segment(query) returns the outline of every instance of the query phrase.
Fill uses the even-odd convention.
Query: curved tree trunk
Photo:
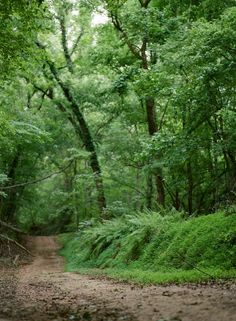
[[[76,120],[76,122],[72,117],[68,117],[84,145],[86,150],[90,153],[90,164],[94,177],[95,184],[97,191],[97,201],[100,212],[104,214],[104,210],[106,207],[106,202],[101,168],[99,162],[95,146],[89,128],[76,100],[74,98],[69,87],[63,83],[59,76],[56,68],[52,62],[47,61],[48,65],[53,76],[56,81],[61,88],[64,95],[67,100],[70,104],[71,110]],[[60,105],[61,109],[64,107]]]

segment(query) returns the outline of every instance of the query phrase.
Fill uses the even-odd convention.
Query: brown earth
[[[74,273],[67,273],[63,271],[64,262],[62,258],[57,255],[58,246],[55,237],[43,237],[27,237],[26,242],[27,248],[31,250],[34,256],[32,262],[16,268],[0,267],[0,321],[46,321],[50,320],[57,321],[74,320],[109,321],[168,321],[231,321],[236,320],[236,285],[232,283],[221,285],[214,284],[210,285],[160,286],[139,286],[107,279],[81,275]]]

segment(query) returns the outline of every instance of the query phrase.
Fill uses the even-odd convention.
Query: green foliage
[[[77,235],[63,236],[61,240],[64,246],[62,253],[67,258],[67,266],[69,270],[88,268],[106,268],[113,276],[118,268],[118,276],[131,276],[135,279],[152,280],[158,279],[157,274],[162,281],[175,281],[179,279],[183,281],[201,279],[212,273],[214,277],[224,276],[218,271],[231,271],[235,266],[236,249],[235,238],[236,233],[235,222],[235,213],[229,216],[219,213],[186,220],[175,212],[170,215],[161,215],[157,213],[149,212],[129,215],[99,224],[81,231]],[[146,279],[143,275],[147,274]]]
[[[10,81],[1,83],[0,112],[0,173],[4,179],[0,181],[1,187],[33,180],[57,171],[61,172],[40,183],[1,193],[2,216],[11,213],[9,218],[33,233],[53,233],[76,230],[82,220],[98,219],[98,189],[102,186],[105,193],[107,208],[103,211],[107,218],[116,218],[109,227],[99,227],[103,233],[96,240],[91,254],[102,253],[99,259],[102,266],[109,266],[107,253],[113,251],[121,265],[140,260],[142,246],[149,248],[149,236],[153,235],[152,226],[161,225],[162,219],[149,217],[152,223],[149,227],[140,213],[137,220],[144,221],[142,229],[130,221],[137,219],[136,214],[147,209],[159,211],[157,174],[161,176],[167,210],[173,207],[179,212],[198,215],[235,207],[236,171],[235,65],[236,18],[235,1],[181,1],[152,0],[146,6],[139,1],[44,1],[6,1],[0,5],[1,27],[0,63],[3,77]],[[127,253],[119,250],[120,242],[118,235],[113,243],[110,229],[117,236],[115,224],[122,235],[125,225],[130,226]],[[91,169],[91,156],[96,154],[102,179],[98,182],[98,168]],[[160,235],[168,241],[177,233],[172,226],[170,230]],[[149,117],[153,118],[155,133],[149,136],[148,121]],[[89,144],[83,133],[87,129],[90,134]],[[98,14],[101,23],[94,25],[93,20]],[[153,102],[152,112],[147,104],[148,100]],[[126,224],[121,216],[129,213]],[[176,257],[175,266],[183,267]],[[57,78],[52,72],[52,65],[56,69]],[[81,114],[84,121],[81,127]]]
[[[43,22],[43,5],[39,5],[44,1],[38,0],[28,1],[24,0],[18,1],[5,0],[0,2],[0,36],[1,40],[0,49],[0,67],[1,77],[6,78],[21,66],[21,68],[25,60],[29,61],[34,51],[34,43],[36,39],[38,30],[43,29],[44,20]]]
[[[217,0],[213,2],[210,0],[193,0],[195,1],[182,0],[181,2],[178,0],[167,1],[169,0],[154,0],[154,5],[159,8],[166,10],[171,14],[176,16],[177,15],[185,15],[189,19],[193,20],[203,16],[205,18],[210,20],[217,18],[227,7],[235,6],[235,2],[232,0]]]
[[[212,280],[225,279],[234,279],[236,276],[235,270],[223,270],[211,269],[203,270],[208,274],[204,274],[199,271],[195,270],[178,270],[163,272],[162,271],[154,272],[149,270],[133,269],[122,269],[112,268],[102,269],[76,268],[71,267],[69,270],[75,271],[79,271],[79,273],[88,275],[97,276],[107,276],[120,281],[129,281],[142,284],[146,284],[150,285],[157,284],[167,284],[172,283],[179,284],[192,282],[197,283],[207,281],[210,279]],[[209,275],[215,275],[212,277]]]

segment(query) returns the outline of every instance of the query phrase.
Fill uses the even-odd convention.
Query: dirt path
[[[0,271],[0,321],[62,321],[66,320],[117,321],[125,320],[130,321],[236,321],[236,288],[234,284],[222,287],[215,285],[209,286],[148,286],[142,287],[110,280],[81,275],[74,273],[64,273],[63,268],[63,259],[57,255],[58,246],[55,237],[28,237],[26,246],[34,253],[34,259],[31,264],[27,264],[16,271],[9,269]]]

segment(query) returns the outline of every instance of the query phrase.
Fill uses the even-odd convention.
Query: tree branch
[[[70,122],[81,139],[83,141],[82,133],[78,124],[71,114],[72,113],[69,113],[67,109],[66,109],[62,103],[55,103],[58,109],[65,114],[66,114],[67,118]],[[53,101],[54,97],[53,90],[50,88],[46,90],[45,90],[41,88],[35,84],[32,85],[36,88],[36,89],[40,91],[46,96]]]
[[[66,171],[64,170],[71,166],[72,162],[72,160],[68,165],[64,167],[60,170],[50,174],[44,177],[31,181],[22,183],[18,183],[13,185],[0,187],[0,190],[7,190],[19,187],[30,185],[32,185],[45,180],[55,175],[61,174],[59,173]]]
[[[70,53],[70,56],[72,56],[77,48],[78,45],[84,34],[84,32],[83,27],[77,38],[75,41],[75,42]]]
[[[140,4],[142,8],[147,8],[149,4],[151,1],[152,0],[139,0]]]
[[[31,252],[22,245],[16,241],[10,238],[9,237],[2,234],[0,234],[0,238],[4,239],[11,242],[15,244],[20,248],[32,256],[33,256]]]
[[[140,49],[130,41],[127,34],[123,28],[119,20],[117,15],[115,13],[111,12],[111,16],[112,22],[117,31],[119,31],[122,37],[132,53],[133,53],[133,55],[139,59],[142,59],[142,57],[140,53]]]
[[[72,74],[74,73],[73,64],[70,53],[69,52],[67,41],[67,36],[65,23],[65,19],[64,15],[62,15],[57,17],[59,21],[60,25],[61,35],[61,41],[64,54],[65,59],[67,64],[68,69]]]
[[[21,230],[7,223],[2,221],[1,219],[0,221],[0,225],[15,232],[23,234],[25,233]]]
[[[100,125],[97,129],[95,133],[95,137],[98,136],[99,132],[105,127],[111,123],[111,122],[118,116],[114,115],[112,116],[105,122]]]
[[[131,189],[135,191],[139,194],[143,196],[144,197],[146,197],[145,193],[144,193],[140,190],[136,188],[136,187],[129,184],[124,181],[120,180],[116,177],[115,176],[111,176],[112,180]]]
[[[165,105],[163,113],[161,117],[160,124],[159,125],[159,129],[161,129],[163,125],[165,116],[168,108],[169,103],[169,99]]]

